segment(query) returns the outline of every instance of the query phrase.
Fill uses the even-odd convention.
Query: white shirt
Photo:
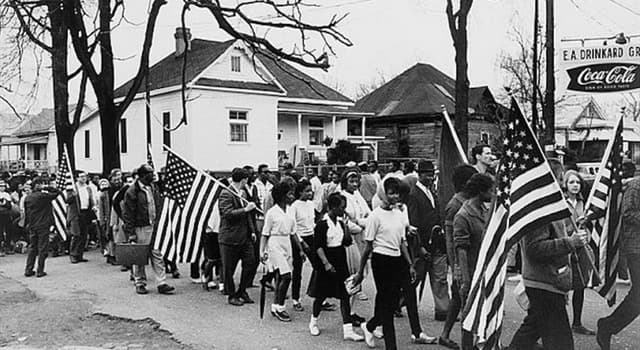
[[[361,232],[361,230],[359,230],[354,226],[350,223],[355,222],[358,226],[363,227],[365,226],[367,221],[366,218],[371,212],[370,208],[362,196],[357,190],[352,194],[344,190],[340,193],[344,195],[347,200],[345,212],[350,220],[349,230],[350,230],[352,234],[357,234]]]
[[[313,202],[315,205],[315,209],[317,212],[321,212],[323,208],[323,195],[324,195],[321,181],[320,180],[317,176],[314,176],[314,177],[310,179],[311,187],[312,185],[313,197]]]
[[[435,201],[432,193],[431,190],[427,189],[419,180],[416,184],[416,185],[419,189],[423,191],[429,200],[433,208],[435,208]]]
[[[213,206],[211,215],[209,220],[207,226],[212,232],[219,233],[220,231],[220,223],[221,219],[219,209],[218,201],[216,201]]]
[[[314,234],[315,222],[315,204],[313,201],[307,200],[306,201],[296,200],[291,206],[287,212],[295,220],[296,224],[295,230],[298,235],[302,237],[305,236],[310,236]]]
[[[84,210],[88,209],[92,209],[90,207],[90,195],[89,190],[90,192],[89,186],[85,184],[86,185],[80,184],[78,183],[77,187],[78,191],[78,195],[80,203],[80,209]]]
[[[400,247],[402,243],[406,238],[406,230],[409,226],[408,217],[406,211],[400,211],[399,209],[385,210],[379,207],[374,210],[369,217],[364,236],[364,240],[373,242],[373,252],[384,255],[397,257],[401,255]]]
[[[260,201],[261,209],[266,212],[266,199],[270,192],[273,187],[273,186],[268,180],[266,184],[261,182],[258,178],[254,183],[257,189],[259,201]]]
[[[324,219],[326,221],[328,228],[326,235],[327,247],[331,248],[336,247],[340,247],[342,244],[344,236],[344,232],[341,225],[339,221],[334,223],[328,215],[329,214],[325,214]]]

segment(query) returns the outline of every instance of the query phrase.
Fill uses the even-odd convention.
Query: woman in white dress
[[[290,322],[291,319],[285,308],[285,301],[288,288],[291,281],[293,256],[292,258],[292,242],[298,246],[300,253],[302,250],[298,239],[291,239],[295,232],[296,223],[292,216],[287,213],[288,205],[292,203],[294,199],[294,190],[287,182],[282,182],[275,185],[271,192],[275,205],[267,211],[261,239],[260,250],[261,262],[265,264],[269,271],[275,272],[276,276],[276,283],[274,297],[274,301],[271,307],[271,314],[283,322]]]

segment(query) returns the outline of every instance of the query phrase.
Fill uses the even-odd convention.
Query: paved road
[[[309,336],[307,328],[311,299],[303,298],[303,304],[307,307],[304,312],[292,312],[293,323],[281,323],[271,317],[268,313],[262,321],[259,317],[257,304],[238,307],[227,305],[225,297],[215,291],[207,293],[201,287],[190,282],[188,276],[188,266],[182,266],[183,278],[169,281],[178,288],[175,296],[158,295],[152,282],[149,286],[151,293],[144,296],[137,295],[128,279],[128,273],[119,272],[118,268],[105,264],[96,251],[88,253],[89,263],[71,265],[66,257],[52,258],[47,259],[47,278],[24,278],[23,273],[25,254],[0,258],[0,274],[23,283],[40,297],[49,300],[78,300],[89,301],[95,313],[103,313],[125,318],[138,319],[149,317],[160,323],[162,328],[172,333],[177,340],[198,349],[365,349],[365,344],[342,342],[340,312],[324,312],[320,318],[321,336],[315,337]],[[516,304],[511,292],[515,284],[508,282],[507,289],[505,325],[503,341],[509,342],[525,314]],[[597,318],[610,312],[604,301],[594,291],[587,291],[583,324],[594,329]],[[613,349],[638,349],[640,342],[640,321],[636,321],[613,339]],[[433,300],[426,291],[420,307],[420,312],[423,329],[430,335],[438,335],[443,323],[433,321]],[[396,320],[399,349],[419,348],[410,344],[408,319],[404,317]],[[594,338],[576,335],[576,349],[598,349]],[[358,307],[358,313],[364,316],[372,314],[372,300]],[[375,296],[372,280],[366,280],[365,291],[371,297]],[[252,289],[248,292],[257,302],[259,289]],[[305,265],[303,289],[308,279],[309,266]],[[627,292],[629,287],[623,286],[620,292],[619,301]],[[453,339],[459,339],[459,327],[455,327]],[[274,294],[270,293],[266,296],[269,304]],[[422,347],[433,349],[442,348],[436,345]],[[383,349],[383,344],[379,341],[378,348]],[[98,346],[101,344],[83,344],[89,346]]]

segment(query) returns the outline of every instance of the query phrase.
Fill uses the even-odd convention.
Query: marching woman
[[[572,331],[578,334],[589,335],[595,335],[595,332],[582,325],[581,320],[582,312],[584,301],[584,290],[591,274],[590,264],[580,264],[580,259],[586,262],[588,258],[582,254],[588,254],[593,255],[589,246],[585,244],[584,248],[571,255],[572,275],[572,285],[573,293],[572,297],[573,317]],[[568,170],[563,177],[566,199],[573,217],[565,220],[569,237],[575,231],[573,222],[575,222],[585,214],[584,202],[581,193],[584,181],[577,171],[573,170]]]
[[[314,246],[320,263],[314,270],[309,290],[309,295],[315,298],[309,326],[310,333],[315,336],[319,335],[318,318],[326,298],[336,298],[340,300],[340,306],[343,322],[343,340],[362,341],[364,338],[356,333],[353,329],[349,298],[345,285],[345,281],[349,276],[347,264],[345,247],[349,246],[353,243],[344,223],[340,220],[344,214],[346,199],[340,193],[333,193],[328,198],[328,212],[316,226],[314,232]]]
[[[291,239],[291,235],[295,235],[295,221],[287,212],[287,206],[294,201],[294,189],[286,182],[280,182],[274,186],[271,192],[275,205],[267,212],[261,238],[260,251],[261,261],[266,264],[268,270],[276,273],[276,284],[274,296],[274,302],[271,307],[271,314],[283,322],[290,322],[291,318],[285,309],[285,301],[288,288],[291,281],[292,263],[292,243],[298,245],[298,250],[302,251],[297,239]]]
[[[381,206],[377,208],[371,213],[364,235],[366,245],[354,283],[359,284],[362,280],[367,261],[371,255],[371,265],[377,292],[375,300],[374,317],[367,322],[361,324],[366,344],[370,347],[375,347],[374,332],[377,326],[382,325],[386,350],[397,349],[394,322],[394,311],[397,307],[401,293],[402,280],[407,273],[411,281],[415,280],[415,273],[406,243],[406,233],[411,230],[407,214],[396,208],[400,198],[400,181],[396,178],[388,178],[383,183],[384,193],[386,197]]]
[[[358,270],[361,257],[366,245],[363,238],[363,233],[367,223],[367,219],[371,211],[367,203],[358,190],[360,181],[360,176],[357,170],[353,169],[347,169],[344,174],[341,181],[341,193],[346,199],[346,206],[345,213],[348,219],[346,223],[349,233],[352,237],[355,245],[347,248],[347,261],[350,274],[355,274]],[[356,300],[367,300],[368,298],[362,291],[351,297],[351,306],[352,312],[355,308]],[[365,322],[364,318],[354,313],[351,318],[357,323]]]
[[[312,200],[314,195],[311,183],[307,180],[303,178],[296,186],[295,193],[296,201],[291,205],[289,213],[294,219],[296,224],[295,229],[296,235],[291,239],[300,239],[300,245],[304,250],[304,252],[308,252],[313,245],[314,230],[315,224],[315,204]],[[293,251],[292,291],[293,307],[295,311],[305,311],[300,301],[300,295],[302,275],[303,259],[302,253],[298,249],[298,245],[292,245]]]

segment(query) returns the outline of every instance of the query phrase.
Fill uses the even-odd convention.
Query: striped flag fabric
[[[602,283],[598,289],[599,294],[605,298],[610,307],[615,304],[616,296],[616,281],[618,264],[619,260],[622,199],[622,162],[624,154],[623,149],[623,115],[621,115],[613,131],[613,135],[608,144],[597,175],[595,179],[585,206],[586,217],[592,220],[591,229],[591,244],[597,254],[598,275]]]
[[[155,169],[154,163],[153,160],[151,148],[151,144],[149,142],[147,145],[147,164],[151,166],[151,167]]]
[[[61,192],[52,202],[52,207],[54,219],[54,229],[64,242],[68,237],[66,232],[67,216],[67,205],[64,193],[67,188],[74,185],[74,182],[70,165],[69,166],[67,151],[65,147],[60,160],[56,177],[56,188]]]
[[[167,148],[167,157],[165,179],[165,196],[157,230],[154,241],[154,249],[158,249],[169,260],[184,263],[198,262],[201,254],[200,241],[222,188],[217,180],[200,170],[194,168],[171,150]]]
[[[463,311],[463,328],[478,336],[479,343],[483,343],[483,349],[499,349],[500,336],[504,314],[504,288],[506,273],[506,261],[509,249],[534,228],[565,218],[571,215],[560,188],[537,140],[514,99],[512,98],[507,129],[505,133],[503,157],[496,176],[498,186],[496,203],[482,242],[469,294]]]

